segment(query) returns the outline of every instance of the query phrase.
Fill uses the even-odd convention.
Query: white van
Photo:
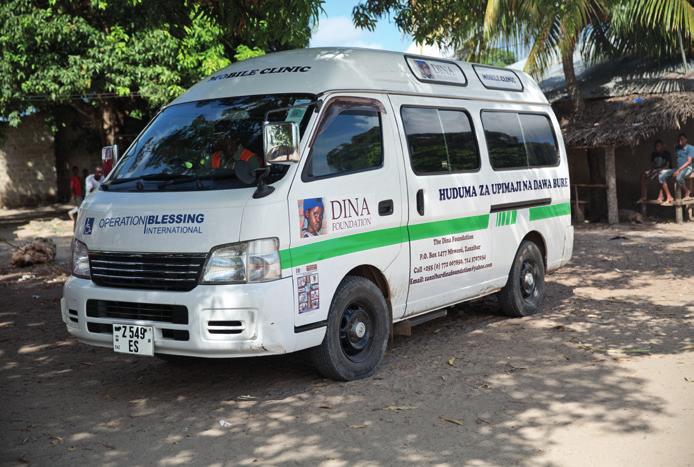
[[[198,357],[238,357],[279,354],[309,349],[319,371],[330,378],[349,380],[370,376],[382,359],[395,322],[417,323],[454,304],[497,292],[504,312],[515,317],[537,312],[543,298],[545,273],[564,265],[572,255],[573,236],[567,159],[559,126],[548,102],[532,79],[520,72],[454,61],[363,49],[321,48],[277,53],[237,63],[199,83],[162,110],[129,147],[98,192],[87,200],[80,211],[73,247],[71,276],[65,284],[61,308],[68,331],[83,342],[133,354]]]

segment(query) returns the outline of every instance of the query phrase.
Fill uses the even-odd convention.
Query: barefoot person
[[[678,137],[677,143],[675,146],[677,169],[663,171],[659,177],[659,180],[662,184],[662,188],[667,198],[663,204],[670,204],[674,201],[667,182],[670,178],[674,178],[676,182],[684,191],[684,198],[687,199],[691,197],[691,193],[686,184],[686,178],[691,174],[694,169],[692,163],[694,156],[694,146],[688,144],[687,136],[682,132]]]
[[[662,140],[656,140],[654,150],[651,154],[651,167],[642,173],[641,180],[641,195],[640,202],[644,203],[647,199],[647,183],[651,180],[657,180],[659,176],[662,172],[671,168],[671,155],[665,148],[665,146]],[[664,192],[661,186],[657,199],[659,202],[663,202]]]

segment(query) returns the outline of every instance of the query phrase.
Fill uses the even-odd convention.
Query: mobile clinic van
[[[165,356],[236,357],[279,354],[310,348],[316,367],[326,376],[347,381],[372,374],[382,358],[394,323],[420,321],[451,304],[498,292],[503,311],[515,317],[537,312],[544,294],[544,274],[565,264],[571,256],[573,239],[567,159],[556,118],[538,86],[525,74],[505,69],[382,51],[330,48],[282,52],[236,63],[199,83],[162,110],[127,149],[104,184],[81,208],[73,244],[72,275],[63,287],[62,316],[69,332],[85,343],[113,348],[117,352]]]

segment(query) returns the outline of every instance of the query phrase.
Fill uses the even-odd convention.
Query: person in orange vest
[[[262,167],[262,162],[256,153],[244,147],[236,135],[226,135],[218,145],[218,149],[211,154],[210,161],[210,166],[212,169],[229,168],[233,168],[237,161],[244,161],[249,163],[252,170]]]

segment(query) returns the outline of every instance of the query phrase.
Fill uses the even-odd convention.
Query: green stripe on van
[[[497,212],[496,217],[496,227],[515,224],[517,219],[517,213],[516,209],[511,211],[503,211]]]
[[[565,202],[567,203],[562,203],[553,205],[537,207],[530,208],[529,213],[530,221],[534,221],[554,217],[562,216],[571,214],[571,207],[569,202]]]
[[[360,233],[313,243],[279,251],[282,270],[343,255],[408,242],[408,226],[399,227]],[[486,229],[489,221],[489,214],[418,224],[409,226],[409,238],[413,241],[440,236]]]
[[[409,226],[410,240],[412,241],[441,236],[478,230],[487,229],[489,222],[489,214],[439,221],[417,224]]]
[[[425,223],[360,233],[313,243],[279,251],[282,270],[343,255],[407,242],[408,238],[413,241],[459,233],[488,229],[490,214],[480,215]],[[554,205],[530,208],[530,221],[553,217],[571,214],[570,202]],[[499,212],[496,216],[496,226],[516,224],[517,219],[517,210]]]
[[[282,269],[294,267],[356,252],[407,242],[407,234],[406,227],[397,227],[361,233],[337,238],[313,243],[280,251],[280,260]]]

